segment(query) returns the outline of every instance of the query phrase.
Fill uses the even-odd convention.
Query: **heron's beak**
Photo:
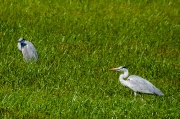
[[[120,69],[118,68],[113,68],[111,69],[110,70],[116,71]]]

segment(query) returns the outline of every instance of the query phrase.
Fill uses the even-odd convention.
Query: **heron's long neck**
[[[122,73],[119,77],[120,82],[121,82],[124,86],[126,81],[123,79],[128,77],[128,70],[126,70],[126,72],[125,70],[123,75]]]

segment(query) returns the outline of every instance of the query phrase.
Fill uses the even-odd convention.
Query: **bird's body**
[[[20,38],[18,41],[18,48],[22,53],[25,60],[25,61],[29,62],[30,61],[35,61],[36,62],[38,58],[38,55],[36,50],[34,46],[31,42],[27,41],[23,38]]]
[[[127,67],[121,66],[120,67],[111,69],[112,70],[119,71],[123,71],[124,73],[125,74],[121,74],[119,77],[119,81],[120,79],[121,84],[127,87],[128,87],[134,91],[135,95],[136,95],[137,92],[151,94],[156,94],[161,96],[165,95],[162,92],[151,83],[145,79],[141,77],[134,75],[132,75],[128,77],[128,70],[125,68]],[[127,78],[127,80],[124,80],[124,78]]]

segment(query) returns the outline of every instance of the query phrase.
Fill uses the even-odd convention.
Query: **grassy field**
[[[108,0],[101,0],[97,1],[93,0],[68,0],[64,1],[58,0],[51,0],[47,1],[41,0],[1,0],[0,3],[0,67],[0,118],[8,119],[13,118],[43,118],[41,119],[50,118],[54,119],[59,118],[76,118],[80,119],[87,118],[150,118],[167,118],[169,119],[180,118],[180,69],[180,2],[177,0],[158,0],[158,2],[154,0],[116,0],[112,1]],[[138,75],[150,81],[163,92],[165,96],[160,96],[143,94],[139,94],[135,97],[131,90],[121,85],[118,79],[120,72],[108,71],[113,67],[124,66],[128,67],[130,74]],[[17,41],[21,36],[34,43],[39,55],[38,63],[28,63],[24,62],[21,52],[17,49]]]

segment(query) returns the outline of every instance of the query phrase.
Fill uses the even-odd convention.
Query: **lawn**
[[[180,2],[175,0],[161,0],[157,1],[153,0],[127,0],[116,0],[112,1],[108,0],[101,0],[97,1],[93,0],[68,0],[64,1],[58,0],[51,0],[47,1],[39,0],[0,0],[0,36],[1,40],[0,45],[0,118],[4,119],[25,118],[50,118],[54,119],[61,118],[71,118],[76,119],[93,118],[97,119],[102,118],[150,118],[165,118],[176,119],[180,118],[180,69]],[[121,85],[118,79],[120,72],[109,71],[111,67],[126,66],[129,70],[130,74],[141,76],[151,82],[166,95],[163,96],[139,94],[135,97],[133,91]],[[22,54],[17,47],[17,41],[21,36],[34,44],[38,52],[39,58],[37,63],[26,63],[23,59]]]

